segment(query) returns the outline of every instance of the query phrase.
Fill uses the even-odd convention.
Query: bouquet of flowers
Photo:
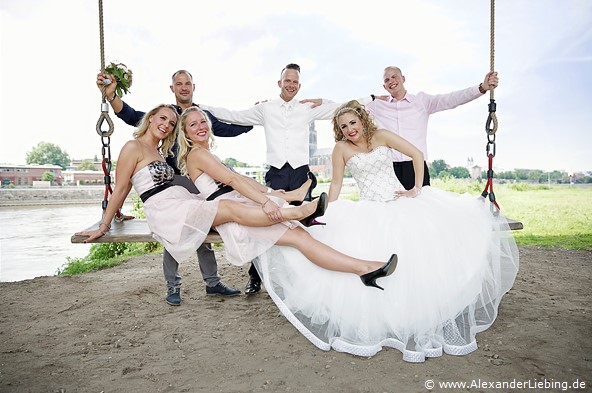
[[[115,77],[117,83],[116,90],[116,94],[121,97],[125,94],[129,93],[129,90],[132,84],[132,70],[128,69],[126,65],[122,63],[117,63],[111,62],[105,69],[105,73],[111,75]]]

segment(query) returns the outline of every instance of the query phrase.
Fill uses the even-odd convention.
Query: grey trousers
[[[215,286],[220,282],[220,278],[217,272],[217,263],[215,258],[215,254],[210,243],[203,243],[197,250],[197,256],[202,277],[207,286]],[[163,255],[163,271],[167,286],[180,287],[181,283],[181,278],[178,273],[179,264],[170,254],[165,248]],[[199,193],[193,182],[185,176],[176,175],[172,184],[183,186],[192,193]]]
[[[220,282],[220,278],[217,272],[217,263],[215,257],[215,255],[210,243],[204,243],[197,249],[197,254],[200,270],[204,281],[208,287],[216,286]],[[169,286],[177,288],[181,286],[181,278],[178,273],[179,264],[165,248],[163,255],[163,270],[165,279],[168,287]]]

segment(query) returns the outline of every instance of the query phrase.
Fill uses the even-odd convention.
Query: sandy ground
[[[115,268],[71,277],[44,277],[13,283],[0,283],[0,392],[236,392],[269,391],[310,392],[421,392],[434,391],[507,392],[592,391],[592,252],[521,247],[521,267],[514,288],[504,297],[498,318],[492,328],[478,335],[479,350],[465,357],[444,356],[421,364],[406,364],[397,350],[385,349],[372,358],[362,358],[334,351],[324,352],[313,346],[284,319],[266,293],[226,299],[206,296],[196,260],[182,266],[183,302],[179,308],[165,304],[160,255],[136,257]],[[242,289],[246,281],[246,269],[229,266],[219,254],[220,272],[225,283]],[[474,384],[469,389],[444,389],[437,384],[446,381]],[[527,383],[526,387],[512,389],[511,381]],[[425,386],[430,380],[436,384],[431,390]],[[584,383],[575,390],[571,384],[575,382]]]

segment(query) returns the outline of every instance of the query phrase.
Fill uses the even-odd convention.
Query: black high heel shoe
[[[392,254],[390,258],[387,263],[380,268],[376,270],[366,274],[359,276],[364,285],[378,288],[382,290],[385,289],[376,284],[377,279],[391,275],[395,270],[398,262],[398,258],[396,254]]]
[[[320,194],[319,199],[316,210],[309,216],[299,221],[305,226],[308,227],[315,225],[326,225],[326,223],[320,222],[316,220],[316,218],[324,215],[328,205],[328,195],[324,192]]]
[[[308,172],[308,178],[312,181],[310,186],[304,198],[304,201],[311,201],[313,200],[312,193],[313,189],[317,186],[317,181],[316,177],[312,172]]]

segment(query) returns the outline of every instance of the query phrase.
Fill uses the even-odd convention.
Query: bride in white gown
[[[384,291],[370,290],[352,275],[321,269],[310,262],[296,250],[276,245],[262,255],[257,262],[266,289],[283,314],[303,335],[319,348],[325,350],[333,349],[361,356],[373,356],[385,346],[401,350],[405,361],[422,362],[427,357],[437,357],[443,354],[464,355],[477,349],[475,335],[489,328],[496,318],[501,298],[512,286],[518,270],[518,251],[505,217],[501,214],[493,214],[483,198],[446,192],[428,186],[405,191],[394,174],[390,148],[396,149],[413,158],[418,185],[423,180],[423,157],[420,151],[398,136],[388,131],[378,130],[363,107],[355,100],[337,110],[333,120],[336,143],[333,153],[333,177],[329,194],[330,205],[323,219],[327,226],[307,228],[313,237],[344,253],[360,258],[382,260],[395,251],[399,259],[396,273],[379,281]],[[360,201],[338,200],[345,168],[351,173],[360,188]]]

